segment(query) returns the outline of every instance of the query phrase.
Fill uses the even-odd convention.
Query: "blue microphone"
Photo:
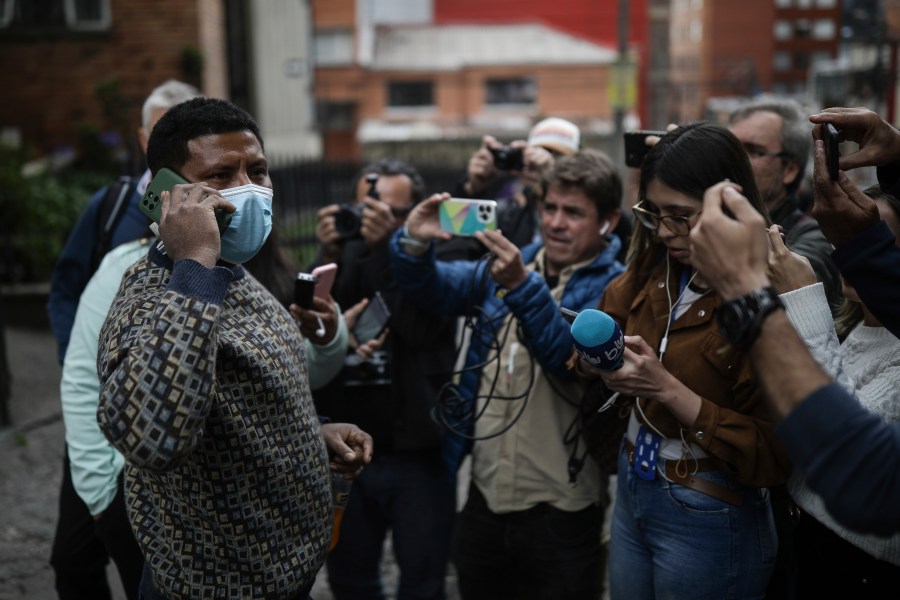
[[[595,368],[606,371],[610,371],[618,369],[622,366],[624,358],[624,338],[621,328],[608,314],[596,309],[587,309],[580,312],[571,325],[571,332],[574,347],[577,353]]]

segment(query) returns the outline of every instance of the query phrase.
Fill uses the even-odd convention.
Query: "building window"
[[[834,21],[830,19],[819,19],[815,21],[812,30],[812,38],[820,40],[826,40],[833,39],[835,36],[836,29]]]
[[[499,79],[488,79],[485,84],[485,92],[486,104],[491,105],[506,105],[510,104],[523,105],[530,105],[534,103],[536,99],[536,89],[534,81],[532,77],[519,77],[521,78]]]
[[[812,0],[797,0],[797,7],[803,9],[808,9],[812,7]]]
[[[690,26],[690,36],[689,40],[692,42],[699,42],[702,38],[702,22],[698,19],[692,19]]]
[[[330,66],[353,65],[353,39],[352,32],[348,30],[321,30],[314,33],[314,44],[315,62],[317,66]]]
[[[773,56],[773,66],[774,70],[779,71],[783,71],[790,70],[792,62],[792,59],[790,53],[781,51],[783,52],[775,52]]]
[[[825,51],[817,51],[812,54],[811,60],[813,65],[820,63],[824,63],[832,61],[832,56],[831,52]]]
[[[795,22],[794,28],[794,32],[795,36],[799,39],[805,39],[809,37],[812,27],[811,22],[807,19],[800,19]]]
[[[61,30],[96,31],[109,29],[111,22],[109,0],[0,0],[0,26],[21,30]]]
[[[793,32],[793,26],[789,21],[783,20],[776,20],[773,27],[773,35],[775,39],[782,40],[791,39]]]
[[[791,8],[792,4],[793,4],[792,0],[775,0],[775,7],[781,9]]]
[[[794,56],[793,68],[800,70],[806,70],[809,66],[810,57],[808,53],[798,52]]]
[[[830,9],[835,8],[837,4],[835,0],[816,0],[816,7],[822,9]]]
[[[0,0],[0,27],[7,27],[12,19],[13,11],[13,0]]]
[[[394,108],[407,108],[430,107],[434,105],[433,98],[433,82],[429,81],[404,81],[400,82],[388,82],[388,106]]]
[[[356,104],[351,102],[331,102],[323,101],[318,103],[316,108],[317,114],[317,121],[321,129],[325,131],[348,130],[353,129],[355,124]]]

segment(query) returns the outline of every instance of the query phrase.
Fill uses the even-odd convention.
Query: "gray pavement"
[[[60,369],[56,362],[55,341],[46,328],[11,327],[7,324],[6,341],[13,380],[10,407],[12,426],[0,430],[0,600],[56,600],[52,570],[48,563],[57,515],[58,496],[64,446],[64,430],[61,417],[58,390]],[[398,571],[387,543],[382,570],[388,598],[395,597]],[[314,600],[332,600],[322,569],[312,592]],[[115,600],[125,600],[115,569],[109,566],[108,573]],[[458,594],[451,568],[448,574],[447,592],[449,600],[457,600]]]

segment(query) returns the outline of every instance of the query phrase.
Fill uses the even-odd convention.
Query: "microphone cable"
[[[463,327],[471,330],[469,345],[478,344],[486,347],[485,360],[450,372],[451,380],[444,384],[439,392],[435,405],[431,410],[431,417],[437,424],[462,438],[473,441],[490,439],[502,435],[514,426],[523,413],[536,377],[533,355],[516,317],[502,304],[490,314],[474,300],[486,296],[490,279],[490,269],[496,257],[491,252],[478,259],[486,265],[481,270],[478,264],[473,270],[468,290],[466,314]],[[529,374],[527,387],[523,392],[510,396],[494,394],[501,375],[501,356],[514,321],[517,325],[516,334],[518,340],[527,350]],[[488,435],[477,436],[465,430],[470,426],[474,428],[475,423],[483,416],[492,400],[511,401],[523,401],[510,422],[499,430]],[[473,397],[470,401],[461,395],[457,383],[459,376],[472,371],[481,372]],[[493,362],[494,369],[487,394],[480,394],[481,380]],[[508,311],[503,317],[506,323],[501,332],[495,321],[503,309]],[[456,351],[457,362],[463,350],[465,336],[460,336],[460,341]],[[482,332],[475,328],[481,318]]]

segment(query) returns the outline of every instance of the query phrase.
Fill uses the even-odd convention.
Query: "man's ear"
[[[617,208],[606,216],[603,220],[608,223],[608,227],[606,233],[609,234],[613,232],[616,228],[621,218],[621,209]],[[602,228],[602,221],[601,226]]]
[[[793,161],[788,161],[784,169],[782,182],[785,187],[790,185],[802,175],[800,172],[800,168],[797,162]]]

